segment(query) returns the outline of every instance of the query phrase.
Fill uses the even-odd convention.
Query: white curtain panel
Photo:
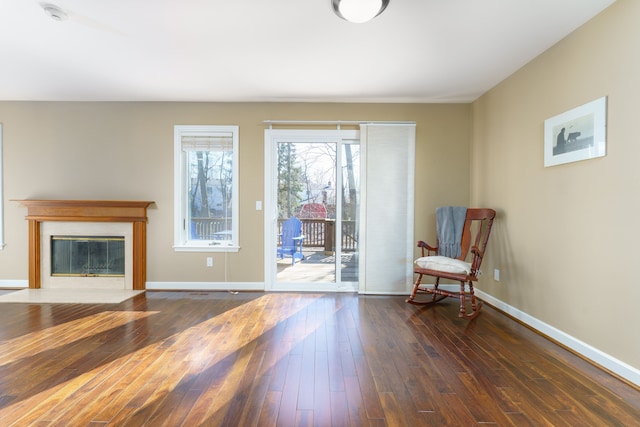
[[[361,219],[362,223],[361,246],[363,252],[360,269],[361,273],[360,292],[368,294],[409,294],[413,279],[414,213],[415,138],[415,124],[374,124],[361,124],[361,148],[363,152],[363,187],[361,203]]]

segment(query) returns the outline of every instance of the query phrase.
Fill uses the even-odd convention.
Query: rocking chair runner
[[[417,305],[429,305],[437,303],[447,297],[459,298],[460,302],[459,317],[471,319],[477,317],[483,303],[476,301],[473,282],[477,281],[480,274],[480,267],[484,257],[489,236],[496,213],[493,209],[474,209],[466,209],[466,212],[460,243],[460,255],[455,258],[438,255],[439,246],[432,247],[420,240],[417,245],[422,251],[422,257],[415,260],[414,273],[418,275],[412,292],[406,302]],[[440,289],[440,279],[448,279],[460,282],[460,292]],[[423,276],[433,276],[436,282],[432,285],[425,285],[421,284]],[[416,299],[418,294],[431,294],[431,298],[424,300]],[[467,299],[469,295],[471,302],[471,313],[467,313]],[[471,256],[470,262],[465,262],[469,252]],[[464,287],[468,285],[468,292]]]

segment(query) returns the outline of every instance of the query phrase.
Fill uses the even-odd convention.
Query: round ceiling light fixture
[[[383,12],[389,4],[390,0],[332,0],[332,6],[335,14],[341,18],[353,23],[363,23],[371,20]]]
[[[45,3],[41,3],[41,6],[47,15],[52,19],[58,21],[62,21],[67,19],[68,15],[61,9],[57,6],[52,4]]]

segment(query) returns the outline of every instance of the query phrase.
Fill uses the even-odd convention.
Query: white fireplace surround
[[[133,265],[133,228],[132,223],[120,222],[80,222],[44,221],[41,225],[41,288],[54,289],[118,289],[133,290],[133,285],[132,269]],[[52,277],[51,272],[51,236],[78,236],[82,237],[91,236],[111,237],[118,236],[124,237],[125,243],[125,272],[124,277]]]

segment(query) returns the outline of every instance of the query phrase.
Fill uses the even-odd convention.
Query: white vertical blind
[[[363,187],[361,205],[362,236],[361,247],[364,253],[362,258],[360,289],[360,293],[399,294],[410,293],[413,277],[414,200],[415,148],[415,124],[362,124],[361,129],[361,143],[363,154]]]

